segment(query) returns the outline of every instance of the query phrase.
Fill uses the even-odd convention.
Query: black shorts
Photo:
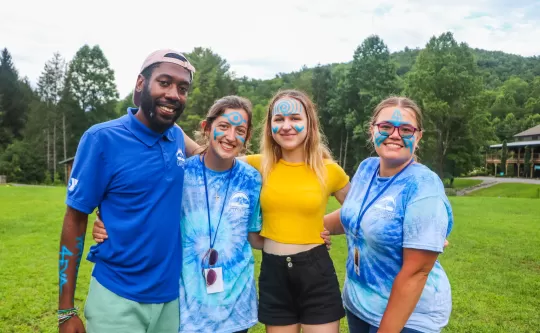
[[[298,323],[312,325],[329,323],[339,320],[345,316],[338,279],[328,251],[325,245],[320,245],[308,251],[286,256],[268,254],[263,251],[259,283],[259,301],[258,318],[261,323],[272,326],[279,326],[290,325]]]

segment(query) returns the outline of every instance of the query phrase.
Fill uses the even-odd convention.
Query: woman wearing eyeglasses
[[[378,156],[362,162],[353,178],[350,191],[340,211],[329,214],[325,217],[325,227],[333,234],[346,234],[348,246],[347,275],[343,295],[350,333],[422,332],[427,333],[440,332],[448,322],[452,307],[450,282],[437,258],[444,248],[446,238],[453,226],[452,210],[439,177],[425,166],[415,161],[414,153],[422,137],[422,114],[418,106],[408,98],[392,97],[381,102],[374,111],[371,126],[371,138]]]
[[[183,196],[182,200],[181,243],[183,254],[180,282],[180,322],[179,333],[219,333],[244,332],[257,323],[257,295],[254,278],[254,260],[251,247],[262,249],[263,239],[257,234],[261,229],[259,198],[261,183],[261,174],[245,162],[236,160],[236,156],[243,150],[251,135],[252,123],[251,103],[246,99],[235,96],[227,96],[215,102],[201,125],[205,143],[200,154],[186,160]],[[106,234],[102,223],[96,222],[93,233],[94,239],[100,243]],[[141,318],[141,320],[152,320],[152,318]]]

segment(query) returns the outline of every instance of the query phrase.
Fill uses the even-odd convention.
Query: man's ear
[[[137,92],[142,92],[144,86],[145,80],[144,76],[141,74],[139,74],[139,75],[136,82],[136,86],[135,88]]]

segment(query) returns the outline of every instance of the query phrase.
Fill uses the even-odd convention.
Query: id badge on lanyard
[[[367,205],[364,210],[364,206],[370,193],[371,188],[373,184],[374,180],[378,173],[380,169],[380,164],[376,169],[372,176],[369,184],[364,196],[359,214],[353,235],[356,241],[354,247],[354,269],[356,274],[360,276],[360,250],[357,241],[357,239],[359,236],[360,225],[364,216],[367,211],[378,198],[385,192],[398,176],[406,170],[410,164],[411,164],[415,161],[412,159],[404,168],[391,178],[383,188]]]

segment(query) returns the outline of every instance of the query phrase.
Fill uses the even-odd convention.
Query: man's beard
[[[180,116],[183,112],[185,108],[185,103],[181,103],[180,101],[173,101],[167,100],[167,102],[161,104],[166,104],[173,107],[175,109],[175,113],[172,119],[165,119],[158,117],[156,108],[159,103],[151,97],[149,85],[145,84],[142,91],[141,96],[141,101],[140,106],[146,118],[150,124],[151,128],[159,132],[162,132],[173,126],[176,121]]]

